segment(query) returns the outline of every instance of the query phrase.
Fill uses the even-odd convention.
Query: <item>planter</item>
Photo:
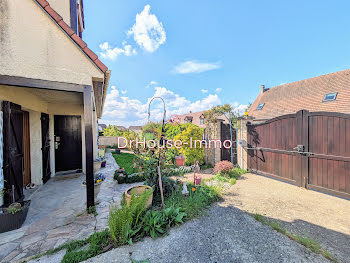
[[[186,158],[183,156],[176,156],[175,158],[177,166],[184,166]]]
[[[194,182],[195,185],[200,185],[202,180],[202,178],[200,177],[195,177]]]
[[[94,161],[94,173],[98,172],[101,168],[102,161]]]
[[[97,198],[98,194],[99,194],[102,182],[98,183],[95,183],[94,186],[94,197],[95,203],[98,203]],[[84,184],[83,185],[86,189],[86,184]]]
[[[101,166],[103,168],[107,167],[106,166],[106,161],[102,161]]]
[[[18,229],[21,227],[25,220],[27,216],[29,209],[30,204],[31,200],[20,202],[22,206],[22,210],[14,214],[8,213],[9,212],[1,213],[0,214],[0,233],[1,233],[13,230]],[[2,210],[5,207],[1,207]]]
[[[134,186],[130,188],[125,191],[125,196],[127,205],[129,205],[131,200],[132,194],[135,194],[136,196],[140,195],[146,191],[148,190],[152,190],[153,189],[149,186],[145,185],[141,185],[137,186]],[[149,198],[146,204],[146,207],[150,207],[152,205],[153,193],[152,194]]]

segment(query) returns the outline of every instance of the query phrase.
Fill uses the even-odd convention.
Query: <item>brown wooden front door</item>
[[[30,148],[30,129],[29,116],[29,112],[25,111],[23,111],[23,156],[24,160],[23,175],[23,186],[25,186],[31,183],[31,167]]]

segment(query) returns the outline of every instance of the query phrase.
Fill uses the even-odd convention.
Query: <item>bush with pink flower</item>
[[[233,168],[233,164],[231,162],[224,160],[225,161],[221,161],[215,164],[214,171],[217,174],[224,175],[228,175]]]

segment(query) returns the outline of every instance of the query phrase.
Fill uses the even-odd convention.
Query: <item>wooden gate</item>
[[[3,161],[4,165],[3,168],[5,184],[5,188],[4,203],[6,204],[19,201],[22,201],[24,197],[23,192],[23,179],[22,175],[23,171],[23,113],[21,110],[21,106],[4,100],[3,105],[3,136],[4,142]]]
[[[231,139],[231,134],[230,125],[225,123],[221,122],[221,141],[222,145],[221,150],[221,161],[226,160],[231,162],[231,148],[226,149],[223,145],[225,141],[230,141]],[[232,146],[233,164],[236,165],[237,163],[237,158],[236,139],[236,131],[233,127],[232,130]],[[230,144],[226,143],[226,147],[227,146]]]
[[[248,132],[248,167],[251,171],[259,173],[286,181],[302,187],[321,191],[345,197],[350,197],[350,114],[322,112],[310,112],[303,110],[294,114],[281,116],[259,124],[247,124]]]

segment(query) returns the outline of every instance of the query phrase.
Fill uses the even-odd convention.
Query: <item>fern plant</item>
[[[110,230],[111,236],[117,245],[122,245],[128,243],[132,243],[132,238],[140,231],[142,226],[138,223],[140,218],[146,210],[146,204],[153,191],[154,190],[149,190],[138,196],[137,196],[132,192],[131,200],[129,206],[127,205],[125,201],[122,204],[121,208],[115,207],[111,209],[108,222]]]

